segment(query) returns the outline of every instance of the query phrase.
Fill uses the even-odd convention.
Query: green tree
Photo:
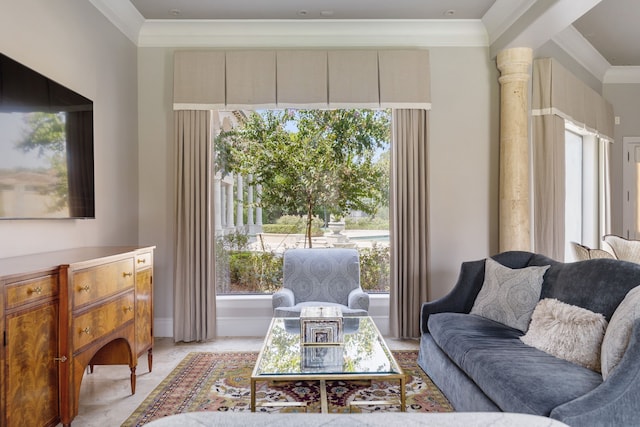
[[[314,211],[322,207],[336,217],[342,217],[352,210],[359,210],[373,216],[387,194],[383,184],[389,178],[383,162],[379,162],[377,157],[380,151],[387,148],[390,134],[389,111],[365,110],[285,110],[251,114],[244,125],[231,131],[221,133],[217,140],[217,168],[224,173],[236,173],[253,176],[253,184],[262,184],[261,203],[267,206],[280,206],[286,214],[306,217],[306,238],[311,248],[311,231]]]
[[[39,157],[47,159],[50,164],[50,169],[56,179],[44,193],[50,195],[52,200],[48,207],[52,213],[68,207],[68,179],[66,155],[65,113],[57,113],[35,112],[25,115],[26,131],[20,140],[16,143],[16,147],[24,152],[37,151]]]

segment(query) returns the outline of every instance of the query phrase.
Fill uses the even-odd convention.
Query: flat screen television
[[[0,53],[0,219],[85,218],[95,218],[93,131],[93,101],[65,87]]]

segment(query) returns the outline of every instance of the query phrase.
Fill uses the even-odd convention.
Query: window
[[[571,242],[581,243],[589,247],[599,248],[601,237],[604,233],[602,228],[604,212],[608,211],[608,198],[605,184],[606,164],[607,160],[603,153],[603,146],[609,142],[600,139],[595,135],[567,122],[565,133],[565,261],[576,260],[571,247]]]
[[[359,249],[361,265],[361,284],[368,292],[388,292],[390,276],[389,229],[390,110],[283,110],[214,112],[215,167],[213,220],[216,236],[216,293],[221,294],[250,294],[271,293],[282,286],[282,254],[289,247],[355,247]]]

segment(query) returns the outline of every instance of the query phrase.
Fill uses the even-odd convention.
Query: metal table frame
[[[335,380],[398,380],[400,389],[400,401],[389,400],[381,401],[357,401],[351,403],[350,409],[355,406],[378,405],[400,405],[401,412],[406,410],[406,376],[393,357],[372,320],[368,318],[377,333],[380,344],[384,348],[390,363],[397,372],[369,372],[363,373],[343,372],[321,373],[317,372],[275,373],[264,374],[257,372],[263,359],[271,349],[270,344],[271,336],[275,323],[284,321],[284,318],[273,318],[266,337],[252,373],[250,382],[251,388],[250,394],[251,398],[251,412],[255,412],[257,406],[299,406],[306,407],[306,403],[290,402],[279,402],[256,405],[256,383],[260,381],[293,381],[304,380],[320,382],[320,398],[321,412],[328,413],[328,406],[326,386],[326,381]]]

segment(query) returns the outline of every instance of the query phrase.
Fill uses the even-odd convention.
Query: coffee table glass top
[[[310,375],[351,374],[381,375],[402,373],[371,317],[343,317],[344,343],[340,345],[319,346],[321,345],[302,346],[300,341],[300,318],[274,318],[252,375],[253,377],[264,376]]]

